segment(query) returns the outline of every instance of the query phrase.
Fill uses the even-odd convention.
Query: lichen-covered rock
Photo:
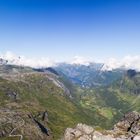
[[[109,131],[109,130],[104,131],[106,132],[101,132],[95,131],[93,127],[85,125],[86,124],[78,124],[74,129],[70,128],[66,129],[63,140],[140,140],[140,114],[137,112],[133,112],[126,114],[121,121],[119,121],[115,126],[114,124],[114,129]]]
[[[32,119],[34,118],[29,118],[28,114],[25,112],[19,110],[15,110],[17,111],[7,108],[0,108],[0,139],[10,139],[12,137],[13,139],[23,137],[25,139],[24,135],[25,137],[26,135],[26,139],[33,140],[48,140],[52,139],[52,136],[50,135],[48,135],[43,132],[42,131],[41,127],[47,128],[44,126],[48,126],[47,125],[45,121],[40,122],[42,121],[40,119],[38,122],[36,117],[36,122]]]
[[[95,130],[93,128],[84,124],[78,124],[75,129],[69,128],[68,127],[65,133],[64,139],[67,140],[71,140],[79,138],[79,140],[80,140],[84,139],[81,137],[85,137],[83,138],[87,137],[87,139],[91,138],[87,135],[89,135]]]
[[[89,135],[90,134],[94,131],[93,127],[85,125],[86,124],[79,124],[76,126],[76,130],[77,129],[84,133],[85,134]]]
[[[92,136],[90,135],[83,135],[79,138],[77,139],[80,140],[91,140],[92,138]]]
[[[74,140],[72,139],[77,138],[81,136],[82,134],[83,133],[79,130],[70,128],[66,128],[68,129],[66,130],[64,139],[70,140]]]
[[[135,135],[136,135],[140,134],[140,115],[139,113],[134,111],[134,112],[129,113],[123,116],[125,117],[114,126],[114,133],[117,134],[121,134],[126,136],[128,140],[129,139],[133,139]]]
[[[137,124],[140,119],[140,114],[137,112],[132,112],[127,114],[126,114],[123,119],[114,126],[114,130],[117,131],[126,131],[124,132],[134,130],[134,132],[137,126],[138,128],[139,130],[139,127],[137,125]]]
[[[116,139],[111,136],[109,135],[104,135],[99,132],[95,131],[93,134],[93,135],[92,139],[95,140],[114,140]],[[91,139],[90,138],[90,140],[91,140]]]
[[[140,140],[140,136],[135,136],[133,140]]]

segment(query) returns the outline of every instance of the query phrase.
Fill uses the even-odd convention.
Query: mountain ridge
[[[23,128],[19,128],[11,135],[22,135],[26,140],[51,139],[58,140],[63,135],[64,131],[67,127],[73,127],[80,122],[89,125],[98,126],[104,129],[111,128],[126,112],[130,112],[134,110],[139,111],[139,90],[138,90],[136,95],[135,91],[139,88],[139,73],[133,70],[126,71],[116,80],[112,81],[109,85],[105,86],[104,85],[85,88],[75,84],[71,82],[71,79],[69,79],[68,75],[62,73],[53,68],[46,68],[36,69],[29,67],[18,66],[14,65],[9,65],[5,64],[0,66],[0,110],[3,114],[0,114],[0,120],[2,124],[6,124],[10,121],[9,125],[0,126],[0,138],[5,138],[3,139],[8,140],[12,129],[16,127],[16,123],[12,124],[11,120],[17,121],[17,124],[22,124],[22,119],[28,124],[28,128],[26,128],[26,124]],[[29,136],[29,134],[30,128],[34,129]],[[95,72],[99,73],[97,65]],[[88,68],[84,66],[83,71]],[[14,119],[15,114],[18,117]],[[48,135],[48,131],[49,129],[49,137]],[[45,116],[45,120],[43,119]],[[34,136],[31,134],[35,134]]]

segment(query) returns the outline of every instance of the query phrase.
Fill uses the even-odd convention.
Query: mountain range
[[[87,66],[88,65],[71,64],[61,63],[63,64],[59,64],[53,68],[61,74],[62,73],[68,77],[73,83],[81,86],[82,87],[88,88],[93,87],[102,86],[106,86],[112,83],[112,82],[117,80],[121,78],[125,71],[124,69],[116,69],[111,71],[105,70],[103,69],[104,65],[105,64],[99,63],[91,63]]]
[[[94,126],[97,129],[103,130],[106,129],[111,129],[115,123],[119,121],[123,116],[126,112],[136,111],[140,112],[140,104],[139,100],[140,96],[140,73],[135,70],[131,69],[127,70],[125,69],[103,70],[104,64],[94,63],[90,63],[90,65],[68,64],[64,63],[58,64],[52,67],[42,68],[36,68],[21,66],[10,64],[5,60],[1,58],[0,63],[0,110],[0,139],[5,140],[18,140],[19,138],[27,140],[52,140],[50,139],[57,140],[62,138],[65,130],[68,127],[74,127],[76,124],[81,123]]]

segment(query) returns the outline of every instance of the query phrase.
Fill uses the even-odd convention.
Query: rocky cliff
[[[140,140],[140,114],[137,112],[132,112],[125,115],[124,116],[121,121],[120,121],[116,124],[115,124],[113,129],[111,130],[103,130],[98,131],[93,128],[93,127],[85,125],[86,124],[79,124],[74,128],[67,128],[65,132],[64,137],[63,136],[62,140]]]

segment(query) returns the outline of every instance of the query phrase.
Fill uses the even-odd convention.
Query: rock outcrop
[[[100,132],[95,130],[93,127],[85,125],[86,124],[79,124],[74,128],[67,128],[65,132],[64,137],[63,136],[62,140],[140,140],[140,114],[137,112],[132,112],[125,115],[124,115],[123,119],[116,124],[112,130],[100,131]]]
[[[38,117],[43,117],[34,115],[36,116],[29,117],[29,115],[25,112],[18,110],[14,110],[6,108],[0,108],[0,139],[8,139],[10,140],[10,138],[24,140],[24,139],[31,140],[51,140],[52,138],[52,134],[51,136],[50,131],[47,126],[46,118],[43,120],[42,120]],[[41,115],[44,113],[46,113],[47,112],[43,112]]]

